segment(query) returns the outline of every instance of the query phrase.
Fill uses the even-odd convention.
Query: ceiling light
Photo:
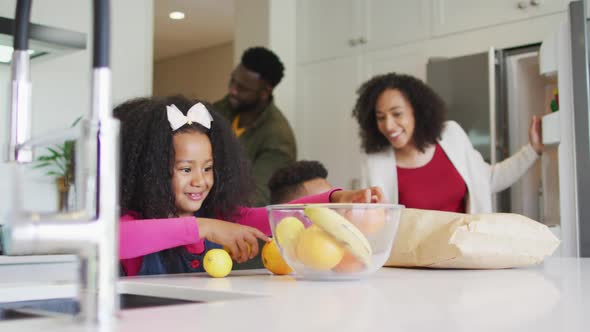
[[[169,13],[169,17],[174,20],[181,20],[185,18],[185,14],[182,12],[176,11]]]
[[[33,23],[30,23],[29,48],[28,52],[30,55],[31,59],[47,55],[56,55],[66,53],[70,51],[86,49],[86,35],[87,34]],[[8,64],[12,61],[13,32],[14,20],[6,17],[0,17],[0,63],[4,64]]]

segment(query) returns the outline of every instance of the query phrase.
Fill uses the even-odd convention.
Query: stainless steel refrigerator
[[[590,175],[589,92],[589,44],[585,4],[581,1],[574,1],[569,4],[567,21],[541,43],[505,49],[490,49],[482,53],[452,58],[430,58],[427,68],[427,81],[446,102],[449,110],[448,118],[457,121],[465,130],[474,146],[488,162],[493,163],[507,158],[528,142],[528,134],[531,117],[535,115],[543,116],[543,138],[545,149],[540,161],[509,189],[494,196],[494,209],[498,212],[512,212],[525,215],[549,226],[562,241],[558,254],[564,256],[577,256],[590,257]]]

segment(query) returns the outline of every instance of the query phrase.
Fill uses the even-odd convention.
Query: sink
[[[0,303],[0,320],[22,319],[27,318],[44,317],[56,314],[66,314],[73,315],[79,313],[79,308],[77,300],[73,298],[59,298],[53,299],[36,300],[13,302]],[[143,295],[121,293],[120,296],[120,306],[121,310],[151,307],[197,303],[201,303],[204,301],[198,301]]]
[[[26,319],[30,318],[43,317],[40,315],[36,314],[18,310],[14,309],[0,309],[0,321],[19,319]]]
[[[7,302],[0,302],[0,321],[70,315],[74,315],[79,312],[79,308],[74,287],[68,284],[49,286],[40,286],[36,288],[27,287],[26,284],[6,290],[3,294],[0,288],[0,298],[11,299]],[[149,279],[144,279],[143,282],[118,281],[118,288],[121,310],[125,310],[163,306],[180,305],[221,301],[236,300],[261,296],[257,294],[253,294],[205,289],[199,289],[162,284],[151,283]],[[41,298],[26,298],[15,296],[26,293],[30,293],[47,295],[51,294],[51,297]]]

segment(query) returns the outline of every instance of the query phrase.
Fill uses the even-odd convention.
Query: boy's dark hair
[[[366,82],[357,90],[358,98],[352,114],[356,119],[360,127],[359,134],[362,141],[362,147],[366,153],[379,152],[391,146],[390,142],[379,130],[377,126],[375,106],[378,98],[385,90],[392,89],[399,90],[407,99],[414,111],[415,127],[412,139],[420,151],[424,151],[427,146],[435,143],[440,137],[446,116],[446,106],[442,99],[427,85],[420,80],[412,76],[394,73],[375,76]]]
[[[268,185],[271,195],[271,203],[274,204],[286,201],[286,198],[291,196],[293,192],[302,191],[304,182],[318,178],[326,179],[328,175],[327,169],[318,161],[313,161],[301,160],[279,169],[273,174],[269,180]]]
[[[277,86],[283,78],[284,66],[276,54],[269,50],[263,47],[253,47],[248,49],[242,54],[241,63],[246,69],[258,73],[262,79],[269,83],[273,88]]]
[[[166,106],[173,104],[185,115],[190,108],[199,101],[180,96],[163,97],[139,98],[124,103],[114,108],[114,114],[121,122],[121,207],[123,211],[128,210],[136,211],[144,218],[166,218],[177,215],[175,199],[171,183],[172,175],[172,166],[175,159],[173,144],[173,136],[178,133],[195,131],[204,133],[211,139],[214,167],[214,183],[199,212],[199,216],[216,218],[221,217],[226,218],[234,214],[239,206],[247,205],[250,201],[253,185],[249,162],[245,157],[238,141],[226,120],[215,112],[210,104],[201,101],[207,108],[214,119],[209,130],[197,123],[187,124],[173,132],[167,119]]]

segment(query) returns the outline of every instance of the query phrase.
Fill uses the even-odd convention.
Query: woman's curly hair
[[[246,158],[239,143],[227,121],[214,111],[212,105],[202,101],[188,99],[182,96],[159,97],[133,99],[114,108],[114,114],[121,122],[121,207],[123,211],[128,210],[136,211],[144,218],[166,218],[177,215],[177,211],[171,181],[173,172],[172,168],[175,158],[173,143],[173,136],[178,133],[195,132],[205,133],[211,140],[214,167],[214,183],[198,214],[204,217],[229,217],[234,214],[239,206],[249,205],[254,186],[250,163]],[[184,114],[197,102],[203,103],[210,111],[213,120],[210,130],[196,123],[186,124],[175,131],[171,129],[167,116],[166,106],[173,104]]]
[[[430,87],[420,80],[412,76],[394,73],[375,76],[366,82],[357,90],[358,98],[352,113],[360,127],[359,134],[362,141],[361,146],[367,154],[382,151],[391,146],[390,141],[378,130],[375,110],[377,99],[385,90],[392,89],[399,90],[412,106],[415,123],[415,127],[412,139],[419,150],[423,151],[428,146],[435,143],[440,137],[446,117],[446,107],[443,101]]]

